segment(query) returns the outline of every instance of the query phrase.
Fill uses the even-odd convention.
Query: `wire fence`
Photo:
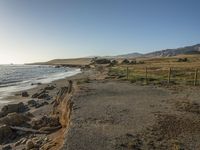
[[[139,81],[143,82],[147,84],[152,83],[161,83],[174,84],[178,84],[195,85],[193,86],[199,85],[199,81],[198,76],[199,78],[199,73],[198,68],[184,68],[172,67],[168,68],[160,67],[136,67],[138,68],[130,67],[111,67],[109,73],[111,75],[118,76],[118,77],[130,80],[133,82],[137,82]]]

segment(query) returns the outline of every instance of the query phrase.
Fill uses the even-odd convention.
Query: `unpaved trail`
[[[120,81],[90,81],[92,82],[80,85],[79,91],[75,94],[72,100],[74,104],[73,107],[70,126],[65,138],[63,149],[70,150],[90,150],[139,149],[193,149],[198,149],[200,141],[199,138],[200,129],[199,114],[195,112],[189,112],[183,108],[177,108],[177,103],[178,101],[182,103],[181,96],[183,99],[185,93],[181,95],[180,93],[175,93],[171,90],[166,89],[153,86],[142,86]]]

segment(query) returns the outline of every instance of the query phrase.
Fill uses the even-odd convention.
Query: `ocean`
[[[38,65],[0,65],[0,104],[2,103],[6,103],[8,102],[4,99],[8,96],[15,92],[25,90],[36,87],[38,83],[49,83],[55,80],[62,79],[67,77],[72,76],[81,72],[80,69],[76,68],[69,68],[63,67],[57,68],[53,66],[43,65],[42,66]]]

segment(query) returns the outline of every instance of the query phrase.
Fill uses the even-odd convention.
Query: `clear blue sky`
[[[135,52],[139,52],[143,53],[168,48],[173,48],[200,43],[200,0],[0,0],[0,63],[20,63],[40,61],[44,61],[55,58],[64,58],[81,57],[95,55],[114,55]]]

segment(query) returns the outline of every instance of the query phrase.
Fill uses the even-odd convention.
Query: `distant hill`
[[[131,58],[140,57],[144,55],[140,53],[128,53],[130,54],[118,55],[114,57],[117,58]]]
[[[175,56],[183,54],[200,54],[200,44],[196,44],[198,45],[189,46],[175,49],[167,49],[159,51],[157,51],[149,53],[142,55],[145,57],[166,57]]]
[[[92,58],[74,58],[70,59],[57,59],[51,60],[47,62],[41,62],[28,64],[31,65],[61,65],[59,64],[73,66],[78,66],[87,65],[91,62]]]
[[[140,57],[153,57],[151,58],[158,57],[168,57],[180,55],[191,55],[200,54],[200,44],[195,44],[197,45],[182,47],[183,48],[171,49],[167,49],[153,52],[145,54],[137,53],[131,53],[122,55],[112,56],[94,56],[82,58],[66,59],[57,59],[51,60],[47,62],[33,63],[31,64],[55,65],[63,64],[66,65],[71,65],[76,66],[87,65],[91,63],[92,58],[96,57],[100,58],[115,59],[135,58]]]

